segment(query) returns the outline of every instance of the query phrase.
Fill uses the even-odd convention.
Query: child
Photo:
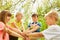
[[[3,10],[2,12],[1,10],[0,17],[0,40],[9,40],[9,34],[16,37],[21,37],[26,38],[25,40],[27,40],[27,37],[26,39],[27,36],[22,32],[16,28],[11,28],[11,27],[7,25],[7,22],[10,20],[11,14],[9,11],[5,10]]]
[[[32,33],[36,32],[40,32],[40,29],[41,25],[38,21],[38,15],[36,14],[32,14],[32,20],[33,22],[28,25],[28,32],[31,32],[29,33],[34,32]],[[30,40],[38,40],[34,38],[32,39]],[[38,26],[37,27],[37,25],[38,25]]]
[[[56,11],[54,10],[50,11],[49,13],[47,13],[45,17],[47,25],[48,25],[48,29],[45,30],[39,33],[33,33],[29,34],[30,36],[39,37],[45,37],[46,40],[60,40],[60,28],[56,23],[58,20],[58,15]]]
[[[17,13],[15,17],[17,19],[13,20],[15,21],[11,23],[11,27],[14,28],[16,28],[22,31],[24,31],[24,27],[22,25],[22,21],[21,21],[23,16],[22,13],[18,12]],[[13,40],[18,40],[18,37],[14,37],[10,35],[12,37],[9,37]]]

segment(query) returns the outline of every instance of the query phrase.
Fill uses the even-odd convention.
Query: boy
[[[36,14],[32,14],[32,20],[33,22],[28,25],[28,32],[31,32],[29,33],[34,32],[40,32],[40,29],[41,25],[38,21],[38,15]],[[33,38],[30,40],[38,40],[34,38]],[[37,26],[37,27],[36,28],[36,26]]]
[[[16,28],[19,29],[19,30],[24,31],[24,28],[22,27],[22,21],[21,21],[22,20],[22,17],[23,16],[22,13],[19,12],[18,11],[15,17],[16,19],[14,20],[14,22],[11,23],[12,28]],[[10,36],[10,38],[11,40],[18,40],[19,38],[17,37]],[[20,39],[21,39],[21,38]]]
[[[33,33],[29,34],[30,36],[37,37],[45,37],[46,40],[60,40],[60,28],[56,23],[58,20],[58,15],[56,11],[53,10],[51,11],[48,13],[47,13],[45,17],[47,25],[48,25],[48,29],[45,30],[39,33]]]

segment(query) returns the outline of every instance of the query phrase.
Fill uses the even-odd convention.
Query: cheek
[[[19,19],[19,16],[15,17],[18,19]]]
[[[7,21],[11,20],[10,19],[10,17],[7,17]]]
[[[22,19],[22,16],[20,16],[20,19]]]
[[[51,22],[48,20],[46,20],[46,23],[49,24]]]

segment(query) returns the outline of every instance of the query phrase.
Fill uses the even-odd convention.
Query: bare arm
[[[37,37],[44,37],[44,35],[40,32],[35,32],[37,33],[32,33],[28,34],[28,36]]]
[[[7,29],[7,31],[9,34],[10,35],[17,37],[23,37],[21,35],[9,29]]]
[[[40,28],[38,27],[40,26],[35,26],[35,27],[30,30],[29,31],[30,27],[27,31],[27,32],[31,32],[30,33],[35,31]]]

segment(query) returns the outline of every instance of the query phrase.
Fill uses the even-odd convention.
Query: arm
[[[7,29],[7,31],[9,34],[10,35],[17,37],[23,37],[21,35],[9,29]]]
[[[25,33],[21,32],[20,30],[16,28],[12,28],[9,26],[7,26],[7,29],[9,29],[19,34],[24,37],[26,37]]]
[[[25,33],[21,32],[17,29],[16,28],[12,29],[13,28],[8,28],[10,35],[12,35],[16,37],[23,37],[24,40],[27,38],[29,39],[29,38]],[[16,29],[16,30],[15,31],[15,29]]]
[[[40,26],[34,26],[34,28],[31,28],[33,29],[26,31],[28,32],[32,32],[36,31],[39,27]],[[30,28],[29,27],[29,29],[30,29]]]
[[[44,37],[44,35],[40,32],[36,32],[38,33],[33,33],[27,34],[28,36],[33,37]]]
[[[13,22],[12,24],[11,22],[11,25],[18,29],[20,28]],[[25,31],[24,26],[23,28],[23,24],[21,27],[22,31]]]
[[[23,22],[21,28],[24,33],[25,29],[23,25]]]
[[[12,21],[11,26],[13,26],[18,29],[17,25],[13,22]]]

